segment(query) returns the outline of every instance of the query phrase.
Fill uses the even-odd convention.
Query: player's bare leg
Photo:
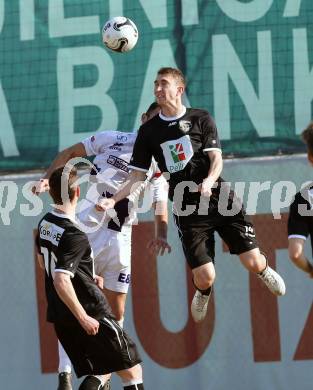
[[[131,368],[126,370],[118,371],[117,374],[119,375],[122,380],[123,384],[123,389],[126,390],[144,390],[142,374],[142,368],[140,364],[137,364],[137,365]]]
[[[304,253],[304,246],[305,240],[301,238],[297,238],[291,237],[293,238],[289,238],[288,247],[289,257],[294,264],[300,269],[308,274],[312,279],[313,275],[313,267],[311,263],[307,258]]]
[[[263,282],[273,294],[278,295],[284,295],[286,290],[285,284],[283,280],[279,274],[270,267],[268,265],[266,257],[261,253],[258,248],[256,248],[249,251],[243,253],[239,255],[240,260],[244,267],[251,272],[255,273]]]
[[[114,291],[104,288],[103,290],[106,298],[107,298],[109,304],[116,319],[119,323],[121,327],[123,327],[123,323],[127,294],[125,293]]]
[[[215,273],[215,268],[213,262],[210,262],[195,268],[192,270],[193,276],[193,280],[194,284],[197,289],[192,301],[191,308],[191,313],[193,318],[195,322],[199,322],[204,320],[207,310],[208,304],[216,274]]]

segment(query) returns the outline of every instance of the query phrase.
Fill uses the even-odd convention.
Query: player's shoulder
[[[215,122],[213,117],[212,116],[207,110],[199,108],[188,108],[186,113],[186,117],[193,122],[202,123],[200,124],[205,124],[208,126],[215,126]]]
[[[186,114],[190,116],[198,117],[199,118],[206,118],[204,117],[212,118],[210,113],[207,110],[199,108],[187,108]]]
[[[82,246],[86,245],[89,242],[86,234],[83,230],[75,221],[69,220],[64,220],[64,232],[62,235],[62,242],[72,243],[73,245],[76,244]]]

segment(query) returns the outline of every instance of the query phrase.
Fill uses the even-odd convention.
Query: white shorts
[[[95,270],[96,274],[103,277],[104,281],[104,287],[112,291],[127,293],[130,284],[131,268],[131,227],[126,227],[122,228],[122,233],[107,229],[98,229],[96,232],[88,234],[88,238],[93,251],[95,264]]]

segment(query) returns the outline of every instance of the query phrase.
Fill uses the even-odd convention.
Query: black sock
[[[204,290],[197,289],[201,292],[202,295],[206,295],[208,296],[210,295],[212,290],[212,286],[211,285],[208,289]]]
[[[140,383],[140,384],[125,386],[127,387],[123,387],[124,389],[125,390],[144,390],[144,388],[143,383]]]
[[[193,284],[196,289],[196,290],[200,291],[202,295],[210,295],[212,290],[213,285],[212,287],[211,285],[208,289],[204,290],[201,290],[195,285],[193,277],[192,280]]]

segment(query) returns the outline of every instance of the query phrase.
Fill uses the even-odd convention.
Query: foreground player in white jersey
[[[133,147],[137,134],[114,131],[104,131],[96,134],[70,147],[59,153],[36,188],[37,193],[48,190],[48,180],[52,172],[58,167],[64,165],[72,158],[91,156],[95,156],[94,167],[90,177],[90,183],[85,202],[80,206],[81,211],[78,215],[78,219],[86,228],[94,230],[86,233],[94,253],[96,273],[103,277],[105,295],[117,320],[122,326],[127,294],[130,281],[131,261],[131,225],[135,217],[134,213],[128,214],[130,207],[129,203],[135,199],[124,199],[115,206],[116,217],[112,219],[107,218],[103,222],[103,211],[98,211],[95,206],[101,196],[106,197],[112,196],[128,177],[129,173],[128,164],[132,155]],[[149,244],[149,248],[157,255],[172,250],[167,242],[167,182],[160,174],[154,162],[147,174],[147,179],[142,187],[151,182],[153,205],[158,211],[155,216],[156,230],[156,236]],[[70,380],[71,364],[61,345],[59,345],[59,390],[71,390]],[[158,103],[153,103],[142,117],[142,124],[156,115],[159,111]]]

